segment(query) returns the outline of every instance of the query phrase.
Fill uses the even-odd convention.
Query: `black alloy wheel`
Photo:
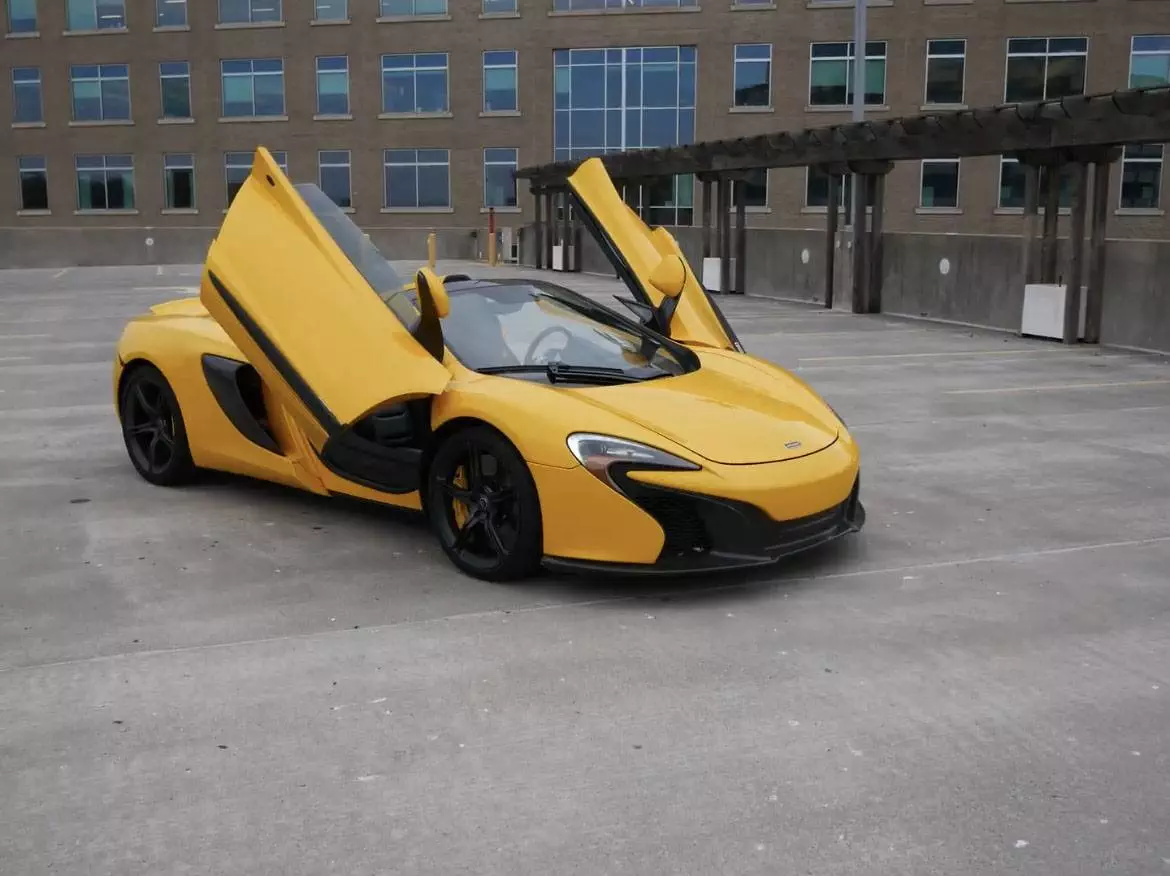
[[[429,517],[444,550],[453,563],[467,574],[489,581],[516,580],[532,574],[539,565],[542,546],[542,534],[539,498],[528,467],[519,453],[504,437],[488,427],[472,427],[453,434],[440,445],[429,467],[426,503]]]
[[[132,463],[142,477],[153,484],[164,486],[178,485],[191,479],[195,472],[184,424],[177,400],[165,377],[151,365],[139,365],[124,378],[120,401],[120,410],[124,440]]]

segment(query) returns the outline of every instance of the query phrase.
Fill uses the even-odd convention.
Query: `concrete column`
[[[542,243],[545,253],[545,267],[551,270],[553,263],[552,258],[555,230],[555,219],[554,196],[551,190],[546,190],[544,195],[547,218],[545,225],[545,235]]]
[[[1106,241],[1107,219],[1109,211],[1111,163],[1097,161],[1093,168],[1093,199],[1086,309],[1085,343],[1100,343],[1107,245]]]
[[[1042,283],[1055,283],[1057,276],[1059,216],[1060,172],[1061,164],[1047,165],[1048,189],[1046,193],[1043,227],[1041,279]]]
[[[726,292],[730,285],[730,259],[731,255],[730,234],[730,212],[731,208],[730,185],[730,180],[724,177],[720,177],[717,184],[719,189],[718,202],[719,244],[720,270],[720,292]]]
[[[1071,260],[1065,303],[1063,338],[1064,344],[1076,344],[1079,339],[1079,324],[1081,297],[1081,285],[1084,261],[1084,241],[1088,196],[1088,164],[1079,161],[1074,167],[1075,176],[1074,201],[1070,236]]]
[[[1025,285],[1035,281],[1036,265],[1035,253],[1036,249],[1036,237],[1039,203],[1039,168],[1034,164],[1024,164],[1025,174],[1025,190],[1024,223],[1021,258],[1021,269],[1022,281]]]
[[[853,235],[854,249],[852,254],[853,264],[852,291],[852,312],[865,314],[868,301],[867,285],[867,248],[868,236],[865,232],[867,225],[867,187],[865,175],[858,174],[854,175],[853,219]]]
[[[826,252],[824,308],[832,310],[833,304],[835,277],[835,263],[836,241],[838,225],[840,190],[840,177],[835,174],[830,174],[827,213],[825,254]]]
[[[569,247],[571,243],[570,212],[570,197],[569,192],[567,187],[560,192],[560,200],[562,212],[561,219],[560,241],[562,248],[562,269],[567,272],[571,270]]]
[[[746,241],[747,237],[746,222],[746,183],[742,180],[738,180],[734,183],[736,196],[736,230],[735,251],[736,265],[734,291],[741,295],[746,293]]]
[[[712,187],[710,178],[706,177],[701,180],[702,184],[702,254],[704,259],[711,257],[712,243],[712,230],[711,226],[712,212]]]
[[[544,260],[544,241],[543,194],[540,189],[535,188],[531,189],[534,199],[534,264],[537,269],[542,269],[546,267]]]
[[[882,232],[884,199],[884,183],[886,178],[884,174],[876,174],[869,177],[870,189],[869,199],[872,205],[872,221],[868,242],[868,251],[869,285],[867,297],[867,313],[878,313],[882,310],[881,299],[883,276],[883,236]]]

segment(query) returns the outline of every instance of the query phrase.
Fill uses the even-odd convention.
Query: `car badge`
[[[802,442],[798,440],[794,440],[785,443],[785,448],[791,450],[797,449],[802,446]]]

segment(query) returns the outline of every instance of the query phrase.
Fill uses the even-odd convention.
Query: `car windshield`
[[[695,357],[683,347],[652,332],[577,293],[552,284],[523,281],[499,280],[490,282],[454,283],[449,290],[450,312],[442,321],[443,336],[451,353],[469,369],[490,373],[542,374],[549,365],[555,370],[591,369],[629,380],[641,380],[682,374],[696,369]]]

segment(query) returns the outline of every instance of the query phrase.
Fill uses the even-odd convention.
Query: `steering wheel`
[[[564,335],[567,343],[572,340],[572,334],[565,328],[561,326],[555,325],[542,330],[533,340],[526,351],[523,364],[527,365],[538,364],[534,354],[538,347],[545,339],[554,334],[559,333]]]

